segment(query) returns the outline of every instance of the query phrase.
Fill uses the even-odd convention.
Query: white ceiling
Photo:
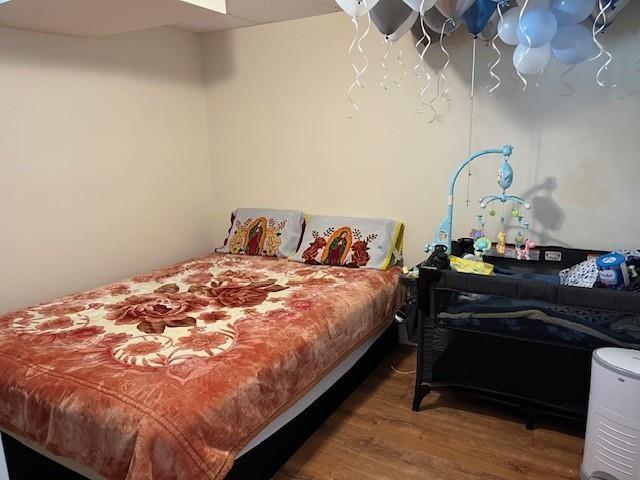
[[[0,27],[14,28],[82,37],[109,35],[159,26],[172,26],[196,32],[216,31],[288,20],[330,13],[340,9],[333,0],[225,0],[213,0],[13,0],[0,5]]]

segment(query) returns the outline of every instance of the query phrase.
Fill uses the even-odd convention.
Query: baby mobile
[[[355,36],[348,50],[354,72],[354,79],[348,91],[348,97],[356,115],[360,109],[352,97],[354,88],[364,88],[362,77],[368,68],[368,58],[361,43],[369,33],[371,22],[381,32],[386,47],[381,63],[384,74],[379,83],[385,89],[389,89],[388,80],[390,73],[387,63],[392,48],[410,29],[416,38],[417,62],[413,70],[419,78],[424,77],[424,84],[418,93],[420,113],[427,107],[437,116],[434,104],[439,100],[449,101],[449,86],[446,76],[446,70],[450,63],[450,55],[444,44],[444,38],[464,24],[473,39],[471,99],[474,93],[476,39],[490,41],[496,56],[489,66],[489,75],[493,82],[488,91],[492,94],[502,83],[496,69],[503,57],[499,41],[515,47],[512,57],[513,65],[525,91],[528,84],[527,76],[541,74],[553,57],[559,62],[572,68],[585,61],[601,61],[595,80],[599,87],[615,87],[606,80],[606,73],[614,58],[600,40],[600,36],[616,19],[631,0],[336,0],[338,4],[351,18],[355,31]],[[438,42],[447,62],[436,72],[435,95],[427,97],[433,78],[423,64],[429,49]],[[396,60],[405,69],[401,50]],[[366,17],[366,29],[360,26],[362,17]],[[402,78],[394,81],[399,87]],[[359,60],[353,58],[358,51]]]
[[[502,189],[500,193],[480,198],[479,203],[482,212],[489,208],[488,212],[491,217],[496,217],[496,206],[502,207],[502,214],[500,218],[501,230],[498,234],[495,249],[498,254],[507,255],[507,236],[504,230],[506,219],[506,207],[510,206],[509,215],[518,221],[518,232],[514,238],[515,256],[518,260],[530,260],[530,250],[536,246],[528,237],[529,224],[527,216],[531,206],[519,196],[508,194],[508,190],[512,185],[514,174],[509,161],[514,148],[508,144],[500,148],[484,150],[471,155],[457,168],[452,177],[449,185],[447,215],[435,232],[433,242],[425,244],[425,252],[435,252],[441,255],[451,255],[452,241],[452,231],[454,208],[454,195],[456,182],[461,172],[475,160],[486,155],[498,154],[503,156],[503,162],[498,172],[497,179],[498,186]],[[473,241],[474,253],[474,258],[480,260],[492,247],[492,241],[485,232],[485,222],[484,213],[479,213],[477,217],[478,221],[478,228],[472,230],[470,234]]]

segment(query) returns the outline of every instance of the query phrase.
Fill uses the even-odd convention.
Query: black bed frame
[[[270,479],[286,462],[295,452],[381,362],[393,349],[397,343],[397,328],[394,322],[347,373],[342,377],[304,411],[259,445],[238,459],[229,473],[225,478],[229,480],[253,480]],[[8,435],[1,434],[11,480],[31,480],[39,478],[73,480],[87,480],[82,476],[27,447]]]
[[[640,294],[596,288],[591,289],[553,285],[533,280],[466,274],[440,268],[442,264],[433,257],[419,266],[417,332],[418,347],[415,392],[412,408],[419,411],[423,398],[435,389],[451,389],[491,399],[521,408],[526,415],[526,428],[533,428],[535,417],[542,413],[562,416],[584,422],[587,409],[592,348],[545,339],[525,338],[510,334],[456,327],[437,316],[447,302],[442,300],[448,293],[461,292],[495,295],[520,299],[541,300],[556,304],[636,314],[640,313]],[[540,247],[537,251],[538,260],[523,261],[497,256],[484,259],[498,266],[532,273],[554,273],[603,252],[552,247]],[[440,351],[435,348],[440,341]]]

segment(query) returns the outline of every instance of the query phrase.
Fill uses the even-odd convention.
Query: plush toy
[[[474,242],[474,249],[476,257],[480,257],[484,254],[490,249],[492,244],[490,239],[487,236],[478,238]]]
[[[530,250],[534,248],[536,246],[534,242],[528,239],[527,238],[522,246],[517,248],[517,259],[520,260],[530,260]]]

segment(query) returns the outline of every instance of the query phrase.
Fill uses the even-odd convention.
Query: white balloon
[[[517,45],[519,42],[517,33],[519,25],[519,17],[521,9],[520,7],[515,7],[506,12],[503,16],[503,19],[499,22],[498,29],[499,36],[504,43],[511,45]]]
[[[550,60],[551,56],[551,46],[547,45],[537,48],[533,48],[523,45],[518,45],[513,54],[513,62],[514,66],[521,74],[526,75],[535,74],[541,72],[546,67]]]
[[[413,11],[409,17],[400,25],[396,31],[386,37],[391,42],[396,42],[409,31],[420,15],[417,11]]]
[[[355,17],[359,17],[365,14],[370,10],[377,4],[379,0],[368,0],[364,1],[360,0],[336,0],[336,2],[342,9],[346,13],[350,16]]]
[[[403,0],[407,5],[411,7],[414,11],[419,12],[423,0]],[[424,0],[424,5],[422,5],[422,13],[426,12],[426,11],[431,9],[436,4],[437,0]]]
[[[543,9],[547,10],[551,8],[552,0],[529,0],[527,4],[527,10],[538,9]],[[517,4],[521,7],[524,7],[525,3],[525,0],[517,0]]]

